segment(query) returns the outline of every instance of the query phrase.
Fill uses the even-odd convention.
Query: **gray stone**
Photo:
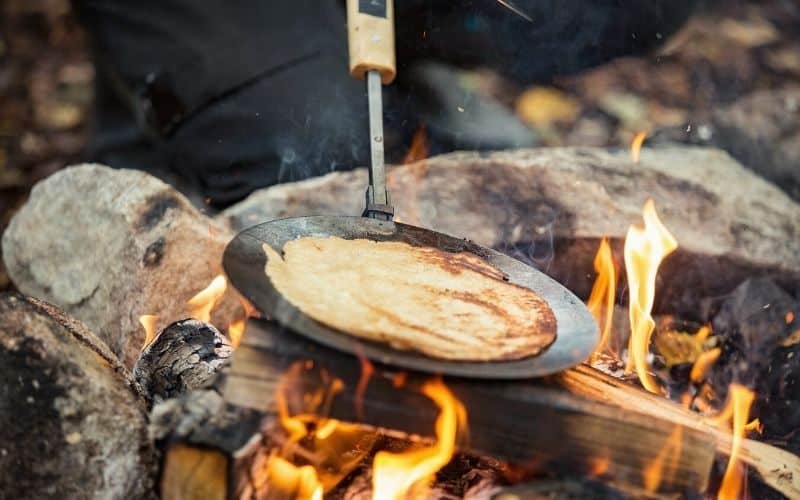
[[[739,99],[729,106],[718,109],[714,115],[714,123],[716,127],[715,143],[724,148],[746,166],[775,183],[796,199],[800,201],[800,86],[775,90],[761,90]]]
[[[3,236],[3,257],[10,277],[21,292],[52,302],[86,324],[101,337],[129,369],[133,366],[143,345],[145,335],[138,316],[149,314],[158,316],[157,329],[191,315],[185,303],[221,272],[221,253],[232,235],[229,229],[200,213],[181,195],[168,185],[143,172],[113,169],[98,165],[80,165],[60,171],[35,186],[28,201],[15,216]],[[241,306],[231,286],[214,311],[211,322],[224,329],[235,319],[243,316]]]
[[[681,248],[663,263],[656,301],[696,308],[698,298],[728,292],[749,276],[769,274],[791,290],[800,282],[800,206],[774,185],[753,174],[721,150],[678,146],[643,150],[640,164],[632,164],[628,151],[613,152],[592,148],[546,148],[485,154],[454,153],[391,169],[388,180],[398,220],[473,240],[484,245],[495,247],[537,264],[585,298],[595,277],[592,262],[600,237],[611,237],[615,256],[622,260],[622,242],[630,224],[641,223],[642,207],[647,198],[653,198],[662,221],[678,240]],[[363,169],[262,189],[219,215],[236,229],[273,219],[313,214],[360,215],[368,176]]]

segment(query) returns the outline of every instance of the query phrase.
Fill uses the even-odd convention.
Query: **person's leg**
[[[407,64],[423,58],[449,62],[462,67],[484,66],[493,69],[523,84],[549,80],[552,76],[570,73],[600,64],[616,57],[642,53],[655,47],[680,27],[690,14],[697,0],[514,0],[510,2],[518,13],[496,0],[465,0],[460,2],[438,1],[431,7],[420,1],[399,5],[397,20],[399,59]]]
[[[311,0],[254,3],[247,0],[216,2],[196,0],[147,0],[140,3],[107,0],[77,2],[93,40],[99,73],[94,132],[90,149],[94,159],[118,167],[139,168],[159,172],[165,167],[178,174],[215,205],[224,206],[261,187],[365,164],[368,157],[368,141],[365,86],[348,75],[345,13],[336,3]],[[164,77],[169,96],[181,105],[174,107],[168,98],[166,112],[178,107],[177,126],[157,138],[137,125],[129,106],[151,76]],[[128,90],[118,91],[120,79]]]

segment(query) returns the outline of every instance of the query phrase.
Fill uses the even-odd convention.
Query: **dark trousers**
[[[342,5],[334,0],[136,0],[73,0],[90,35],[98,71],[94,130],[88,156],[111,166],[149,170],[165,176],[222,206],[238,200],[257,188],[366,164],[368,155],[365,85],[350,78],[347,69],[346,21]],[[411,133],[417,128],[416,109],[421,101],[409,69],[421,60],[443,60],[458,66],[488,66],[521,83],[532,83],[597,64],[616,56],[648,50],[684,21],[694,0],[516,0],[512,2],[531,19],[527,20],[494,0],[395,0],[399,81],[386,90],[385,114],[390,153],[403,151]]]

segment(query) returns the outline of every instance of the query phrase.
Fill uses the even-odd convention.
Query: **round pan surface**
[[[587,359],[593,352],[599,339],[599,332],[593,318],[582,302],[563,286],[541,272],[501,253],[452,236],[400,223],[361,217],[311,216],[277,220],[260,224],[241,232],[227,245],[222,263],[232,284],[259,310],[290,330],[335,349],[366,357],[373,361],[401,368],[440,374],[487,379],[518,379],[542,376],[565,370]],[[367,239],[377,241],[400,241],[416,246],[427,246],[450,252],[466,251],[477,255],[506,274],[509,282],[531,289],[548,302],[557,320],[557,335],[555,341],[544,351],[537,356],[508,361],[453,361],[436,359],[415,351],[396,350],[387,344],[361,339],[323,324],[306,315],[290,303],[277,291],[264,271],[267,258],[261,246],[265,243],[280,252],[287,241],[309,236],[326,237],[335,236],[347,239]]]

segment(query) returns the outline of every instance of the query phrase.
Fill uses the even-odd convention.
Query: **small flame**
[[[155,327],[158,316],[156,315],[143,315],[139,317],[139,321],[145,331],[145,339],[142,348],[143,351],[154,339],[155,335]]]
[[[417,130],[414,135],[409,149],[406,153],[402,161],[403,164],[413,163],[427,158],[429,151],[428,137],[427,136],[425,125],[423,123]]]
[[[225,292],[227,287],[226,278],[222,275],[217,275],[206,288],[197,294],[188,301],[187,305],[190,309],[191,316],[203,322],[210,322],[211,311]]]
[[[648,134],[643,131],[636,134],[631,143],[630,148],[631,158],[634,164],[638,164],[640,159],[640,154],[643,144],[646,139]]]
[[[286,460],[275,455],[271,455],[268,460],[266,478],[271,489],[277,490],[274,494],[270,494],[270,498],[291,498],[297,500],[323,500],[323,487],[319,480],[315,469],[309,465],[298,467]]]
[[[393,387],[397,388],[401,388],[405,385],[407,378],[406,372],[396,372],[392,377],[392,383]]]
[[[736,500],[741,497],[744,484],[745,474],[744,466],[740,464],[738,459],[745,432],[750,410],[755,396],[754,392],[739,384],[731,384],[730,389],[730,405],[732,409],[732,443],[729,461],[718,494],[717,498],[721,500]]]
[[[681,455],[682,446],[683,430],[683,426],[677,426],[667,440],[667,441],[653,461],[645,466],[643,470],[643,477],[645,489],[650,493],[656,492],[664,477],[672,478],[677,470],[678,461]]]
[[[241,319],[233,322],[228,326],[228,335],[231,341],[231,344],[234,349],[239,346],[245,330],[246,324],[245,319]]]
[[[435,426],[437,441],[434,446],[417,449],[397,454],[381,451],[376,454],[373,465],[373,500],[403,500],[411,489],[426,488],[428,479],[450,461],[455,449],[458,415],[462,406],[441,380],[433,380],[423,385],[422,392],[436,403],[440,410]]]
[[[609,340],[612,327],[615,300],[616,280],[616,275],[611,248],[607,239],[603,237],[594,260],[594,269],[598,273],[587,303],[588,308],[594,317],[601,332],[601,339],[594,356],[598,355],[608,348]]]
[[[357,352],[361,368],[361,374],[355,390],[354,400],[356,415],[360,420],[364,420],[364,396],[368,384],[374,372],[374,366],[362,352],[358,351]]]
[[[749,433],[755,432],[762,435],[764,427],[759,418],[757,418],[745,425],[745,430]]]
[[[631,330],[627,368],[628,372],[635,370],[645,390],[656,393],[661,391],[658,384],[649,372],[647,358],[651,337],[655,324],[651,314],[654,302],[656,277],[659,265],[664,258],[677,248],[677,242],[660,221],[655,210],[655,205],[652,199],[648,199],[643,208],[644,229],[634,226],[629,227],[624,246],[624,258],[630,293],[629,314]]]
[[[785,321],[787,325],[792,323],[794,320],[795,316],[793,312],[792,311],[788,311],[785,315]]]
[[[704,380],[708,371],[719,358],[722,352],[720,348],[714,348],[699,355],[691,369],[690,376],[690,380],[695,383],[699,383]]]

